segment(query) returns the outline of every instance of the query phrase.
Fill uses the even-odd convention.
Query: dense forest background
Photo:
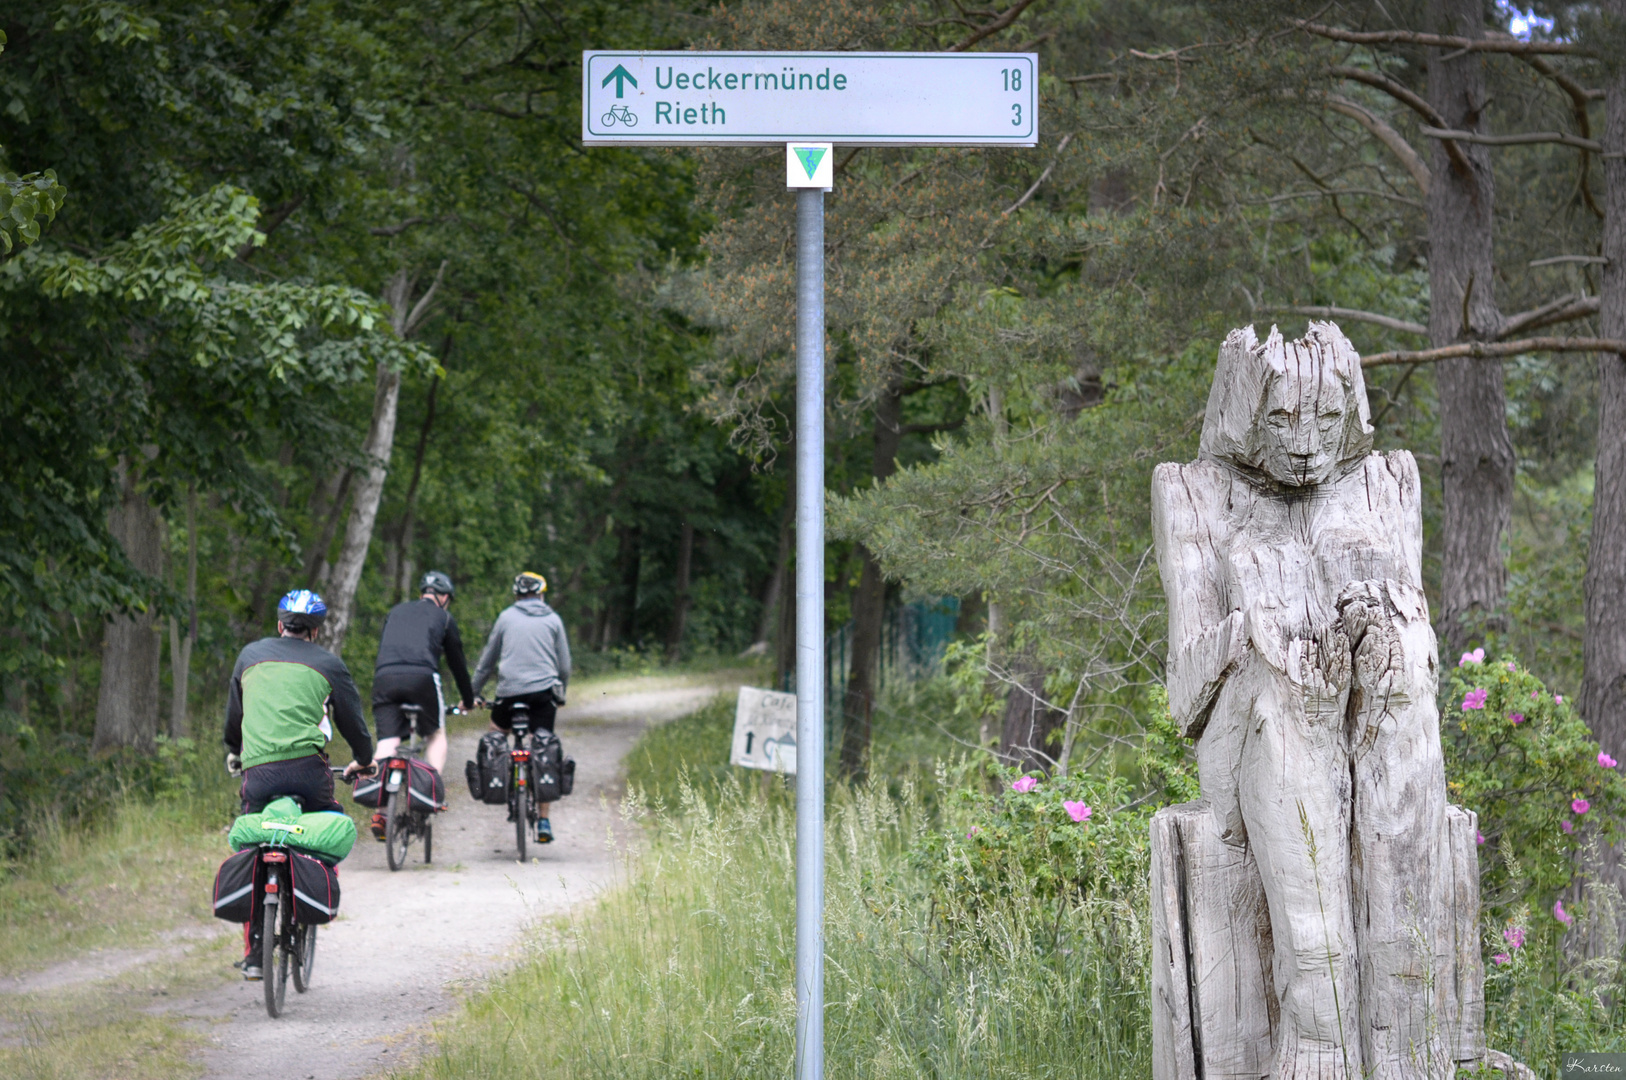
[[[1043,140],[1037,150],[840,150],[828,207],[831,545],[825,571],[831,631],[850,624],[851,663],[837,725],[843,773],[862,776],[874,725],[885,723],[879,656],[888,609],[917,598],[958,597],[957,702],[1008,760],[1049,769],[1140,741],[1156,717],[1163,656],[1161,592],[1149,555],[1148,484],[1153,464],[1191,458],[1218,342],[1231,327],[1335,318],[1364,354],[1379,448],[1416,452],[1427,484],[1427,572],[1443,650],[1506,649],[1572,697],[1607,748],[1626,750],[1626,358],[1626,105],[1621,5],[1539,5],[1532,13],[1477,0],[1311,5],[1291,0],[1025,0],[984,10],[949,0],[704,3],[475,0],[11,3],[0,14],[0,505],[0,798],[9,823],[50,807],[110,768],[140,777],[171,739],[211,741],[224,680],[242,643],[272,631],[276,598],[294,586],[320,589],[335,610],[327,639],[367,686],[380,617],[430,567],[453,575],[466,642],[476,649],[519,569],[544,572],[585,666],[754,652],[789,667],[792,212],[778,151],[584,151],[578,139],[582,48],[994,49],[1040,53]]]

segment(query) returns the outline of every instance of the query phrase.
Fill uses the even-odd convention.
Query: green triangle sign
[[[813,178],[820,163],[827,150],[822,147],[795,147],[795,153],[803,165],[809,179]]]

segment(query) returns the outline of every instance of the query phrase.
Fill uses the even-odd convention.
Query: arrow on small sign
[[[612,80],[616,81],[617,91],[616,95],[618,99],[623,97],[624,87],[625,82],[629,82],[635,87],[639,86],[636,78],[621,65],[617,64],[615,68],[603,79],[601,86],[607,87]]]
[[[809,179],[812,179],[826,151],[824,147],[795,147],[795,153],[803,165]]]

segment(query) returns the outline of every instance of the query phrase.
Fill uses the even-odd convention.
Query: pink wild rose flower
[[[1477,710],[1485,709],[1488,692],[1483,689],[1476,688],[1467,692],[1461,705],[1462,711]]]
[[[1525,719],[1524,713],[1515,712],[1510,715],[1511,723],[1515,725],[1522,723]]]
[[[1459,663],[1459,667],[1471,663],[1483,663],[1485,656],[1485,652],[1482,647],[1476,649],[1471,652],[1464,652],[1461,657]]]
[[[1092,808],[1081,801],[1064,801],[1063,807],[1074,822],[1082,823],[1088,821],[1093,813]]]
[[[1523,947],[1525,938],[1525,930],[1521,927],[1513,926],[1504,929],[1504,938],[1508,943],[1512,949],[1518,949]]]
[[[1569,915],[1565,910],[1561,900],[1555,902],[1552,910],[1555,919],[1567,926],[1573,925],[1574,920],[1573,916]]]
[[[1590,805],[1589,801],[1583,798],[1576,798],[1571,805],[1573,812],[1578,815],[1585,815],[1590,809]]]
[[[1012,790],[1017,793],[1026,793],[1032,791],[1037,787],[1039,782],[1036,778],[1029,776],[1022,776],[1011,785]]]
[[[1602,767],[1608,769],[1612,769],[1616,767],[1618,763],[1613,757],[1606,752],[1600,751],[1597,757],[1598,764]]]
[[[1554,700],[1556,704],[1563,704],[1563,696],[1558,694],[1554,694]]]
[[[1486,839],[1482,831],[1476,832],[1476,844],[1482,845],[1486,843]]]
[[[1512,958],[1509,953],[1499,953],[1492,957],[1493,963],[1497,965],[1504,965],[1510,963]]]

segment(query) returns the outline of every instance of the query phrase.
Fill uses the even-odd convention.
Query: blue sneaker
[[[537,821],[536,838],[536,842],[540,844],[553,843],[554,837],[549,820],[544,818]]]

